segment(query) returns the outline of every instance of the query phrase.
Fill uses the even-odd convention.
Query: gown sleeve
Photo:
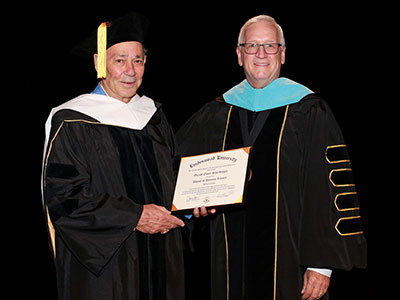
[[[341,131],[328,105],[323,100],[311,101],[305,105],[301,113],[303,126],[298,125],[303,131],[303,165],[302,214],[300,222],[300,261],[303,266],[322,268],[335,268],[348,270],[354,267],[366,267],[366,243],[363,233],[359,204],[348,151]]]
[[[100,275],[102,270],[117,250],[130,235],[138,222],[142,211],[142,206],[123,196],[111,195],[100,191],[92,186],[93,177],[98,175],[93,173],[88,163],[89,148],[87,139],[85,142],[85,127],[71,123],[63,122],[53,118],[52,132],[44,168],[44,197],[51,221],[56,233],[81,263],[96,275]]]

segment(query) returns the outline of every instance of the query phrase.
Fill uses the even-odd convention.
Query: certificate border
[[[219,208],[225,208],[236,207],[240,206],[245,205],[246,200],[247,188],[248,184],[251,179],[251,170],[252,150],[253,146],[248,146],[244,147],[226,150],[222,151],[218,151],[189,156],[181,157],[181,161],[187,158],[194,157],[199,157],[203,155],[208,155],[222,153],[226,153],[231,151],[244,150],[248,154],[246,170],[245,180],[243,188],[243,192],[241,198],[242,198],[240,202],[236,201],[235,203],[226,204],[212,205],[205,205],[203,206],[209,209],[214,208],[218,209]],[[171,209],[172,214],[182,214],[191,213],[194,208],[182,209],[177,209],[173,203],[173,199],[172,198]],[[173,195],[175,195],[176,183],[175,185]],[[178,172],[179,175],[179,169]]]

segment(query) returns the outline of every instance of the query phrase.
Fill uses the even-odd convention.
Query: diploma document
[[[191,210],[194,208],[203,206],[208,207],[227,205],[239,204],[243,203],[243,198],[248,177],[249,167],[250,147],[236,149],[187,157],[181,159],[174,195],[172,207],[171,211],[178,211]]]

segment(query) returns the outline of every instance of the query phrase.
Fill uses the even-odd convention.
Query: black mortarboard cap
[[[106,25],[106,47],[107,49],[113,45],[123,42],[132,41],[137,41],[144,44],[145,39],[149,24],[148,19],[144,16],[136,12],[132,12],[113,21],[101,23]],[[92,57],[94,53],[98,53],[97,45],[98,41],[98,31],[95,30],[85,39],[72,49],[72,54],[86,58]]]

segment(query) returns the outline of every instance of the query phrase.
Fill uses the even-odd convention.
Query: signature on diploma
[[[189,196],[188,198],[187,196],[186,202],[195,202],[201,200],[196,196]]]
[[[234,190],[228,190],[230,191],[221,192],[223,193],[218,193],[217,198],[222,198],[227,197],[233,194],[234,192]]]

